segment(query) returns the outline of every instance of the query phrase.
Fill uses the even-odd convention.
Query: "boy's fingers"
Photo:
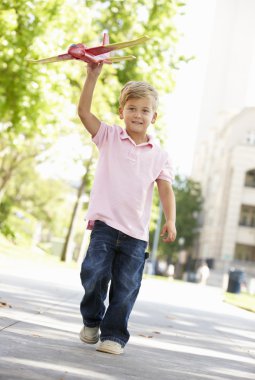
[[[176,235],[173,231],[172,233],[170,232],[167,237],[163,238],[163,241],[166,242],[173,242],[175,240],[176,236]],[[162,237],[164,234],[161,234]]]
[[[164,225],[161,232],[161,235],[159,236],[164,236],[166,232],[166,228]]]

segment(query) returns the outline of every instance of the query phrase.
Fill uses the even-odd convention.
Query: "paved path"
[[[79,380],[84,379],[107,380],[145,379],[162,380],[255,379],[255,314],[233,307],[222,302],[222,295],[220,289],[187,283],[170,282],[161,280],[145,279],[130,321],[131,338],[123,356],[115,356],[96,352],[94,346],[83,344],[77,336],[81,326],[79,307],[82,291],[79,281],[79,271],[55,265],[49,269],[44,264],[5,260],[0,261],[0,380]]]

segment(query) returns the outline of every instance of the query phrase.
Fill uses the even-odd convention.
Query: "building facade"
[[[202,184],[204,201],[198,245],[198,257],[205,259],[214,259],[216,269],[223,269],[227,263],[232,266],[245,268],[251,275],[255,274],[255,107],[245,109],[237,114],[222,119],[222,123],[212,130],[207,140],[203,141],[197,151],[193,172],[193,177]]]
[[[207,71],[205,78],[199,125],[192,173],[192,177],[201,183],[204,200],[203,212],[201,216],[199,236],[196,249],[196,255],[201,258],[214,260],[216,271],[225,272],[233,267],[245,270],[248,276],[255,277],[255,73],[254,67],[255,61],[255,25],[252,14],[255,14],[255,2],[251,0],[244,1],[238,0],[227,0],[223,2],[216,0],[216,4],[210,51],[208,58]]]

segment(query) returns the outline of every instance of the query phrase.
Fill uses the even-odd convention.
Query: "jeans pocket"
[[[96,220],[94,224],[93,230],[92,230],[91,234],[91,238],[94,238],[95,234],[97,236],[103,236],[107,235],[107,231],[108,231],[110,227],[105,223],[99,220]]]

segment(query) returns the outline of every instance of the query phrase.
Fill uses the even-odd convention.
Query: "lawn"
[[[224,296],[224,301],[231,304],[249,311],[254,312],[255,312],[255,295],[251,295],[247,293],[245,293],[235,294],[226,292]]]
[[[5,238],[0,234],[0,265],[3,267],[5,264],[10,265],[13,263],[13,265],[22,265],[24,264],[29,265],[29,262],[32,262],[33,264],[49,266],[63,266],[73,268],[77,268],[77,263],[73,262],[69,263],[61,262],[59,257],[50,254],[44,251],[37,247],[32,247],[28,244],[22,244],[17,245],[13,243]]]

